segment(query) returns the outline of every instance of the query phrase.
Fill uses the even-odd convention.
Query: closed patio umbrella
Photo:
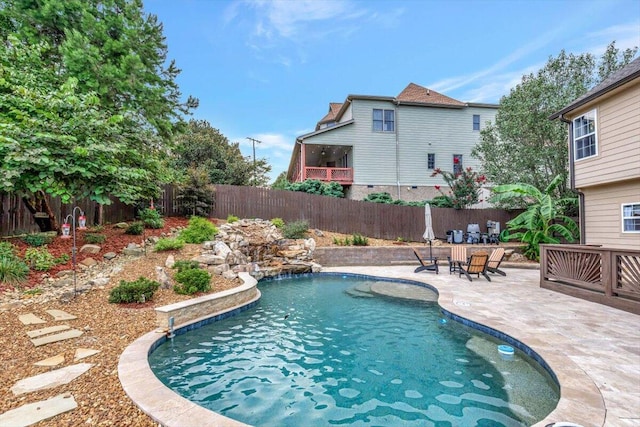
[[[422,237],[429,242],[430,250],[430,258],[432,258],[432,241],[435,237],[432,226],[432,217],[430,205],[427,202],[425,205],[425,231]]]

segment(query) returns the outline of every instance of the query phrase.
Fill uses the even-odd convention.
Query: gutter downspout
[[[586,244],[586,239],[585,232],[586,229],[584,221],[585,198],[584,193],[576,190],[575,183],[575,160],[573,132],[573,121],[566,119],[562,113],[559,117],[560,121],[568,124],[569,139],[569,161],[570,183],[570,189],[577,192],[579,200],[579,220],[580,242],[582,245]]]
[[[396,145],[395,149],[396,165],[396,170],[397,192],[397,199],[399,200],[401,196],[400,176],[399,153],[399,109],[400,103],[396,99],[395,104],[396,104],[395,115],[395,141]]]

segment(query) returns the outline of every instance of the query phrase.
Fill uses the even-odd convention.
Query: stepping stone
[[[74,361],[77,361],[82,359],[96,354],[100,352],[100,350],[91,349],[83,348],[78,348],[75,353],[74,357]]]
[[[46,310],[46,312],[53,316],[55,321],[70,320],[78,319],[77,318],[77,317],[61,310],[51,309],[50,310]]]
[[[40,366],[49,367],[56,366],[64,362],[65,359],[64,354],[58,354],[58,355],[50,357],[34,363],[35,366]]]
[[[27,313],[29,314],[21,315],[19,316],[19,320],[25,325],[46,323],[46,321],[38,317],[32,313]]]
[[[34,338],[53,333],[65,330],[70,329],[70,326],[66,325],[57,325],[59,326],[54,326],[41,329],[34,330],[32,331],[28,331],[27,334],[30,338]]]
[[[69,383],[90,369],[94,365],[87,363],[80,363],[44,373],[23,379],[17,382],[11,389],[14,395],[18,395],[31,392],[55,387]]]
[[[8,411],[0,415],[0,425],[5,426],[19,427],[28,426],[53,417],[62,413],[75,409],[78,405],[74,398],[71,394],[61,394],[49,399],[27,404],[17,408]]]
[[[44,345],[55,342],[78,337],[82,335],[84,331],[73,329],[67,331],[52,335],[48,335],[41,338],[31,339],[31,341],[36,347]]]

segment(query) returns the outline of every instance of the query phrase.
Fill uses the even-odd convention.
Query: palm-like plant
[[[524,249],[524,255],[531,259],[539,260],[539,244],[553,244],[560,243],[560,237],[572,243],[579,235],[579,229],[574,220],[562,214],[562,206],[569,202],[571,198],[563,198],[559,199],[554,197],[554,191],[562,181],[562,176],[557,175],[543,192],[531,185],[522,183],[501,185],[493,188],[494,196],[491,200],[498,201],[505,201],[509,199],[519,198],[525,202],[527,206],[525,211],[507,223],[510,240],[519,240],[526,245]]]

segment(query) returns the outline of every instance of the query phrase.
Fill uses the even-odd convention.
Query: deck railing
[[[304,180],[311,179],[329,182],[335,181],[341,184],[353,184],[353,168],[314,167],[304,167]]]
[[[541,287],[600,303],[635,313],[640,315],[640,250],[626,250],[583,245],[541,245],[541,274],[540,283]]]

